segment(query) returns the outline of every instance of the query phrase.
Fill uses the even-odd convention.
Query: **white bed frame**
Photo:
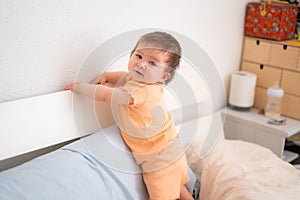
[[[207,115],[212,110],[206,105],[207,101],[203,101],[198,104],[203,110],[200,112],[189,109],[195,107],[182,107],[185,113],[192,113],[189,117],[196,120],[200,116],[206,115],[202,122],[201,130],[197,131],[201,134],[187,151],[191,167],[201,181],[201,199],[224,199],[224,195],[229,198],[234,197],[238,194],[242,195],[253,196],[257,199],[274,199],[274,186],[279,194],[278,199],[298,199],[300,193],[299,172],[291,166],[278,158],[271,151],[257,145],[240,141],[218,140],[213,141],[221,141],[215,146],[206,146],[212,141],[206,139],[219,139],[223,134],[223,130],[215,129],[211,131],[219,137],[206,137],[206,133],[210,136],[209,127],[219,128],[209,124],[217,119]],[[96,103],[92,100],[80,95],[74,95],[69,91],[65,91],[3,103],[0,104],[0,118],[1,122],[0,131],[0,164],[9,159],[14,159],[18,155],[34,151],[60,143],[82,137],[114,123],[110,110],[110,106],[105,103]],[[245,181],[239,177],[244,177],[244,171],[240,168],[249,170],[255,164],[262,164],[260,173],[255,184],[266,186],[254,193],[253,187],[253,175],[257,173],[258,168],[254,168],[249,176],[251,181],[249,187],[245,186]],[[248,166],[245,158],[253,157],[261,154],[263,160],[255,159]],[[212,154],[201,158],[201,155],[208,155],[206,151],[202,154],[202,149],[208,149]],[[218,111],[216,113],[220,120],[215,124],[221,124],[223,122]],[[193,122],[195,120],[187,119],[188,121],[181,124],[183,126]],[[210,151],[212,147],[216,147],[216,151]],[[102,112],[97,114],[93,110],[98,110]],[[284,184],[279,184],[278,180],[284,181]],[[280,171],[280,176],[273,176]],[[240,193],[236,193],[236,188],[239,188]],[[243,164],[239,167],[236,163]],[[268,170],[270,165],[273,170]],[[288,195],[296,198],[288,198]],[[264,175],[268,175],[267,180]],[[269,188],[269,192],[264,191]],[[237,151],[241,148],[242,152]],[[216,198],[212,195],[217,195]]]
[[[97,103],[85,97],[78,95],[74,95],[69,91],[63,91],[29,98],[6,102],[0,104],[0,119],[1,123],[0,130],[0,161],[19,155],[78,138],[92,133],[96,131],[101,127],[103,128],[114,123],[110,110],[110,106],[105,103]],[[93,111],[94,106],[101,107],[100,109],[103,113],[97,115]],[[74,109],[74,105],[82,104]],[[79,117],[86,120],[77,119]],[[94,113],[95,117],[91,117]],[[75,119],[75,113],[77,117]],[[98,123],[100,120],[101,124]]]

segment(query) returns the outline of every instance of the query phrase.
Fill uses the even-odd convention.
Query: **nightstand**
[[[268,148],[285,161],[289,162],[297,158],[298,154],[288,151],[284,151],[285,139],[299,132],[300,130],[300,121],[290,118],[286,117],[286,125],[278,125],[268,124],[269,119],[263,115],[258,113],[258,109],[254,108],[247,110],[242,111],[233,109],[230,107],[228,107],[222,111],[222,114],[225,115],[225,121],[224,125],[225,137],[227,139],[236,139],[250,142],[258,144]]]

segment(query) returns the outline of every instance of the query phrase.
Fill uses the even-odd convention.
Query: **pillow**
[[[46,154],[17,167],[4,171],[0,173],[0,200],[21,199],[42,200],[63,199],[90,200],[97,199],[148,199],[148,194],[141,175],[141,169],[135,162],[128,148],[123,141],[120,134],[117,126],[113,125],[61,148],[53,152]],[[196,180],[195,176],[190,169],[189,174],[191,178],[187,188],[192,192],[195,186]]]
[[[117,127],[113,126],[105,129],[105,135],[99,132],[89,136],[65,146],[60,149],[37,158],[17,167],[4,171],[0,173],[0,200],[21,199],[42,200],[65,199],[88,200],[99,199],[148,199],[148,194],[139,171],[139,166],[136,165],[130,154],[116,154],[107,142],[106,137],[113,139],[120,148],[125,151],[127,147],[124,144],[120,139]],[[103,159],[99,159],[99,156],[104,156],[114,158],[107,161],[115,160],[115,163],[110,163]],[[117,168],[122,165],[124,168]]]
[[[82,200],[115,199],[147,199],[147,194],[145,188],[143,188],[141,177],[137,175],[131,174],[126,177],[131,184],[122,184],[121,178],[117,177],[101,163],[97,163],[92,157],[74,150],[66,150],[60,149],[40,157],[12,169],[4,171],[0,173],[0,199],[3,200],[20,199],[41,200],[51,200],[55,199],[59,200],[70,199]],[[136,185],[137,187],[137,192],[133,189]]]

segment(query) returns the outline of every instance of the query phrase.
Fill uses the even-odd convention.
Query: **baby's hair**
[[[143,44],[143,47],[148,48],[153,48],[158,49],[164,52],[168,53],[168,60],[165,61],[168,65],[167,72],[170,73],[170,79],[166,80],[165,84],[169,83],[173,78],[176,70],[179,66],[181,57],[181,49],[180,45],[176,39],[171,35],[167,33],[158,31],[154,32],[152,32],[144,35],[140,37],[140,38],[133,50],[132,49],[131,55],[135,52],[140,44]]]

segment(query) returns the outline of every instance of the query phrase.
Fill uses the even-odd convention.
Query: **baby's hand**
[[[74,82],[70,84],[66,86],[65,86],[64,90],[69,90],[73,91],[75,86],[75,82]]]
[[[107,76],[105,75],[107,75],[104,71],[104,73],[99,76],[98,76],[91,81],[92,84],[98,84],[105,85],[103,84],[107,83]]]

